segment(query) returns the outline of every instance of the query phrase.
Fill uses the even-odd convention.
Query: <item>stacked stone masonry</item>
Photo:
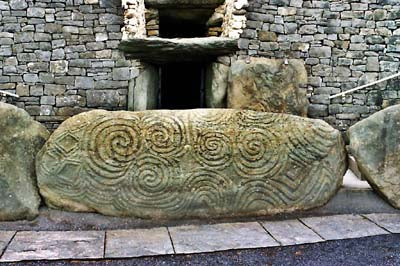
[[[56,0],[38,0],[34,1],[16,0],[0,1],[0,90],[16,93],[21,97],[12,103],[24,109],[37,120],[43,122],[51,129],[57,127],[60,122],[73,115],[94,108],[100,108],[112,110],[126,109],[127,104],[128,80],[135,74],[134,62],[125,59],[123,54],[117,48],[122,37],[121,28],[123,17],[120,1],[100,0],[68,0],[64,1]]]
[[[0,0],[0,90],[20,94],[20,99],[7,99],[12,103],[27,110],[35,119],[44,123],[51,129],[70,116],[91,109],[128,110],[128,86],[134,86],[135,79],[140,73],[142,66],[139,62],[127,59],[118,49],[123,33],[123,27],[135,30],[136,37],[145,37],[150,30],[157,30],[157,20],[153,26],[145,18],[144,0]],[[398,72],[400,63],[400,0],[309,1],[295,0],[259,0],[243,1],[239,0],[226,2],[226,12],[233,15],[224,17],[221,36],[239,38],[240,51],[225,63],[239,58],[244,60],[249,56],[275,58],[297,58],[305,61],[309,77],[310,116],[323,119],[338,129],[344,130],[356,122],[387,106],[400,102],[400,80],[395,80],[329,101],[329,96]],[[242,12],[241,8],[247,9],[246,18]],[[136,10],[130,14],[123,14],[128,10]],[[242,23],[246,23],[246,29],[242,29]]]
[[[321,1],[283,0],[256,0],[251,2],[247,14],[247,27],[240,39],[240,57],[254,56],[274,58],[299,58],[305,60],[309,77],[309,95],[311,104],[309,110],[309,116],[323,119],[338,129],[344,130],[356,122],[387,106],[395,104],[400,102],[400,80],[394,80],[335,99],[329,100],[330,96],[399,72],[400,58],[400,0],[363,0],[341,1],[335,0]]]

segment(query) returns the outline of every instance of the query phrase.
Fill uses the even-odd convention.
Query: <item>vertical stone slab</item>
[[[159,82],[159,72],[158,67],[149,64],[145,64],[142,71],[136,79],[133,91],[133,110],[138,111],[156,109],[158,104]],[[132,100],[130,98],[130,103]]]
[[[300,60],[294,59],[289,60],[258,58],[253,58],[248,62],[245,60],[239,60],[233,63],[231,67],[228,91],[228,108],[239,109],[246,109],[278,113],[287,113],[302,116],[307,116],[308,100],[306,96],[306,90],[300,86],[307,84],[307,74],[304,63]]]
[[[207,67],[206,72],[205,90],[206,94],[206,108],[226,108],[226,102],[228,83],[229,67],[219,63],[212,63]]]

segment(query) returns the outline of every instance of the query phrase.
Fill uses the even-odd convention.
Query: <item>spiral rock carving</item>
[[[149,151],[158,156],[178,156],[182,153],[184,146],[186,143],[186,134],[183,123],[177,117],[167,116],[158,116],[150,115],[143,118],[145,138],[149,147]]]
[[[235,110],[208,110],[121,112],[94,111],[78,115],[63,123],[54,133],[37,158],[37,173],[42,195],[51,206],[74,211],[96,211],[107,215],[124,216],[159,219],[164,218],[229,216],[264,214],[307,209],[324,204],[338,189],[346,166],[344,148],[340,133],[323,122],[293,116]]]
[[[231,160],[232,149],[232,145],[229,136],[221,132],[201,132],[197,137],[195,144],[195,156],[198,161],[203,165],[208,166],[212,168],[224,168],[228,165]]]
[[[86,141],[88,158],[87,160],[89,168],[98,176],[103,176],[109,180],[104,183],[107,184],[112,180],[117,179],[125,175],[129,166],[142,146],[140,134],[140,129],[138,126],[138,119],[134,117],[131,119],[112,119],[106,118],[99,121],[95,121],[92,126],[88,128],[86,136],[87,142]]]

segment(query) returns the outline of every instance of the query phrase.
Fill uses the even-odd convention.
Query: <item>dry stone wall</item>
[[[132,97],[128,100],[128,86],[134,87],[136,78],[143,69],[143,65],[125,58],[123,53],[118,51],[118,45],[123,37],[122,27],[140,37],[144,37],[156,25],[146,24],[143,0],[16,0],[0,1],[0,90],[16,93],[22,97],[11,102],[27,110],[34,118],[53,128],[68,117],[86,110],[102,108],[112,110],[127,109]],[[218,60],[228,65],[237,58],[245,59],[249,56],[275,58],[301,59],[305,61],[309,78],[310,116],[324,119],[335,127],[344,130],[357,121],[385,107],[399,102],[400,80],[395,80],[333,100],[327,99],[331,95],[400,71],[400,2],[396,0],[311,1],[293,0],[233,0],[226,3],[228,9],[222,27],[222,36],[241,37],[239,43],[241,50],[234,57]],[[129,14],[124,24],[124,7]]]
[[[123,53],[119,52],[117,48],[122,37],[121,28],[123,21],[121,2],[117,0],[68,0],[64,1],[56,0],[38,0],[34,1],[16,0],[0,1],[0,89],[15,93],[22,96],[13,103],[24,109],[37,120],[45,123],[50,128],[56,127],[60,122],[73,115],[92,108],[101,108],[113,110],[126,109],[128,88],[128,80],[136,73],[133,62],[125,59]]]
[[[299,58],[305,60],[309,76],[309,82],[310,102],[309,115],[316,118],[323,118],[337,128],[344,130],[357,121],[370,115],[383,107],[394,104],[399,102],[400,80],[394,80],[369,89],[350,94],[344,98],[338,98],[330,101],[329,96],[376,80],[398,72],[400,63],[400,0],[363,0],[341,1],[336,0],[318,1],[286,0],[252,0],[247,13],[247,27],[240,38],[241,57],[256,56],[274,58]]]

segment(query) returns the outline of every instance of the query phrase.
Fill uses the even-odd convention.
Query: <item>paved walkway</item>
[[[0,262],[12,262],[29,260],[92,259],[115,258],[128,258],[174,254],[190,254],[238,249],[247,249],[294,245],[312,243],[334,240],[356,238],[379,235],[400,233],[400,214],[369,214],[367,215],[339,215],[320,217],[312,217],[281,221],[265,221],[200,225],[191,225],[145,229],[123,230],[93,231],[0,231]]]

